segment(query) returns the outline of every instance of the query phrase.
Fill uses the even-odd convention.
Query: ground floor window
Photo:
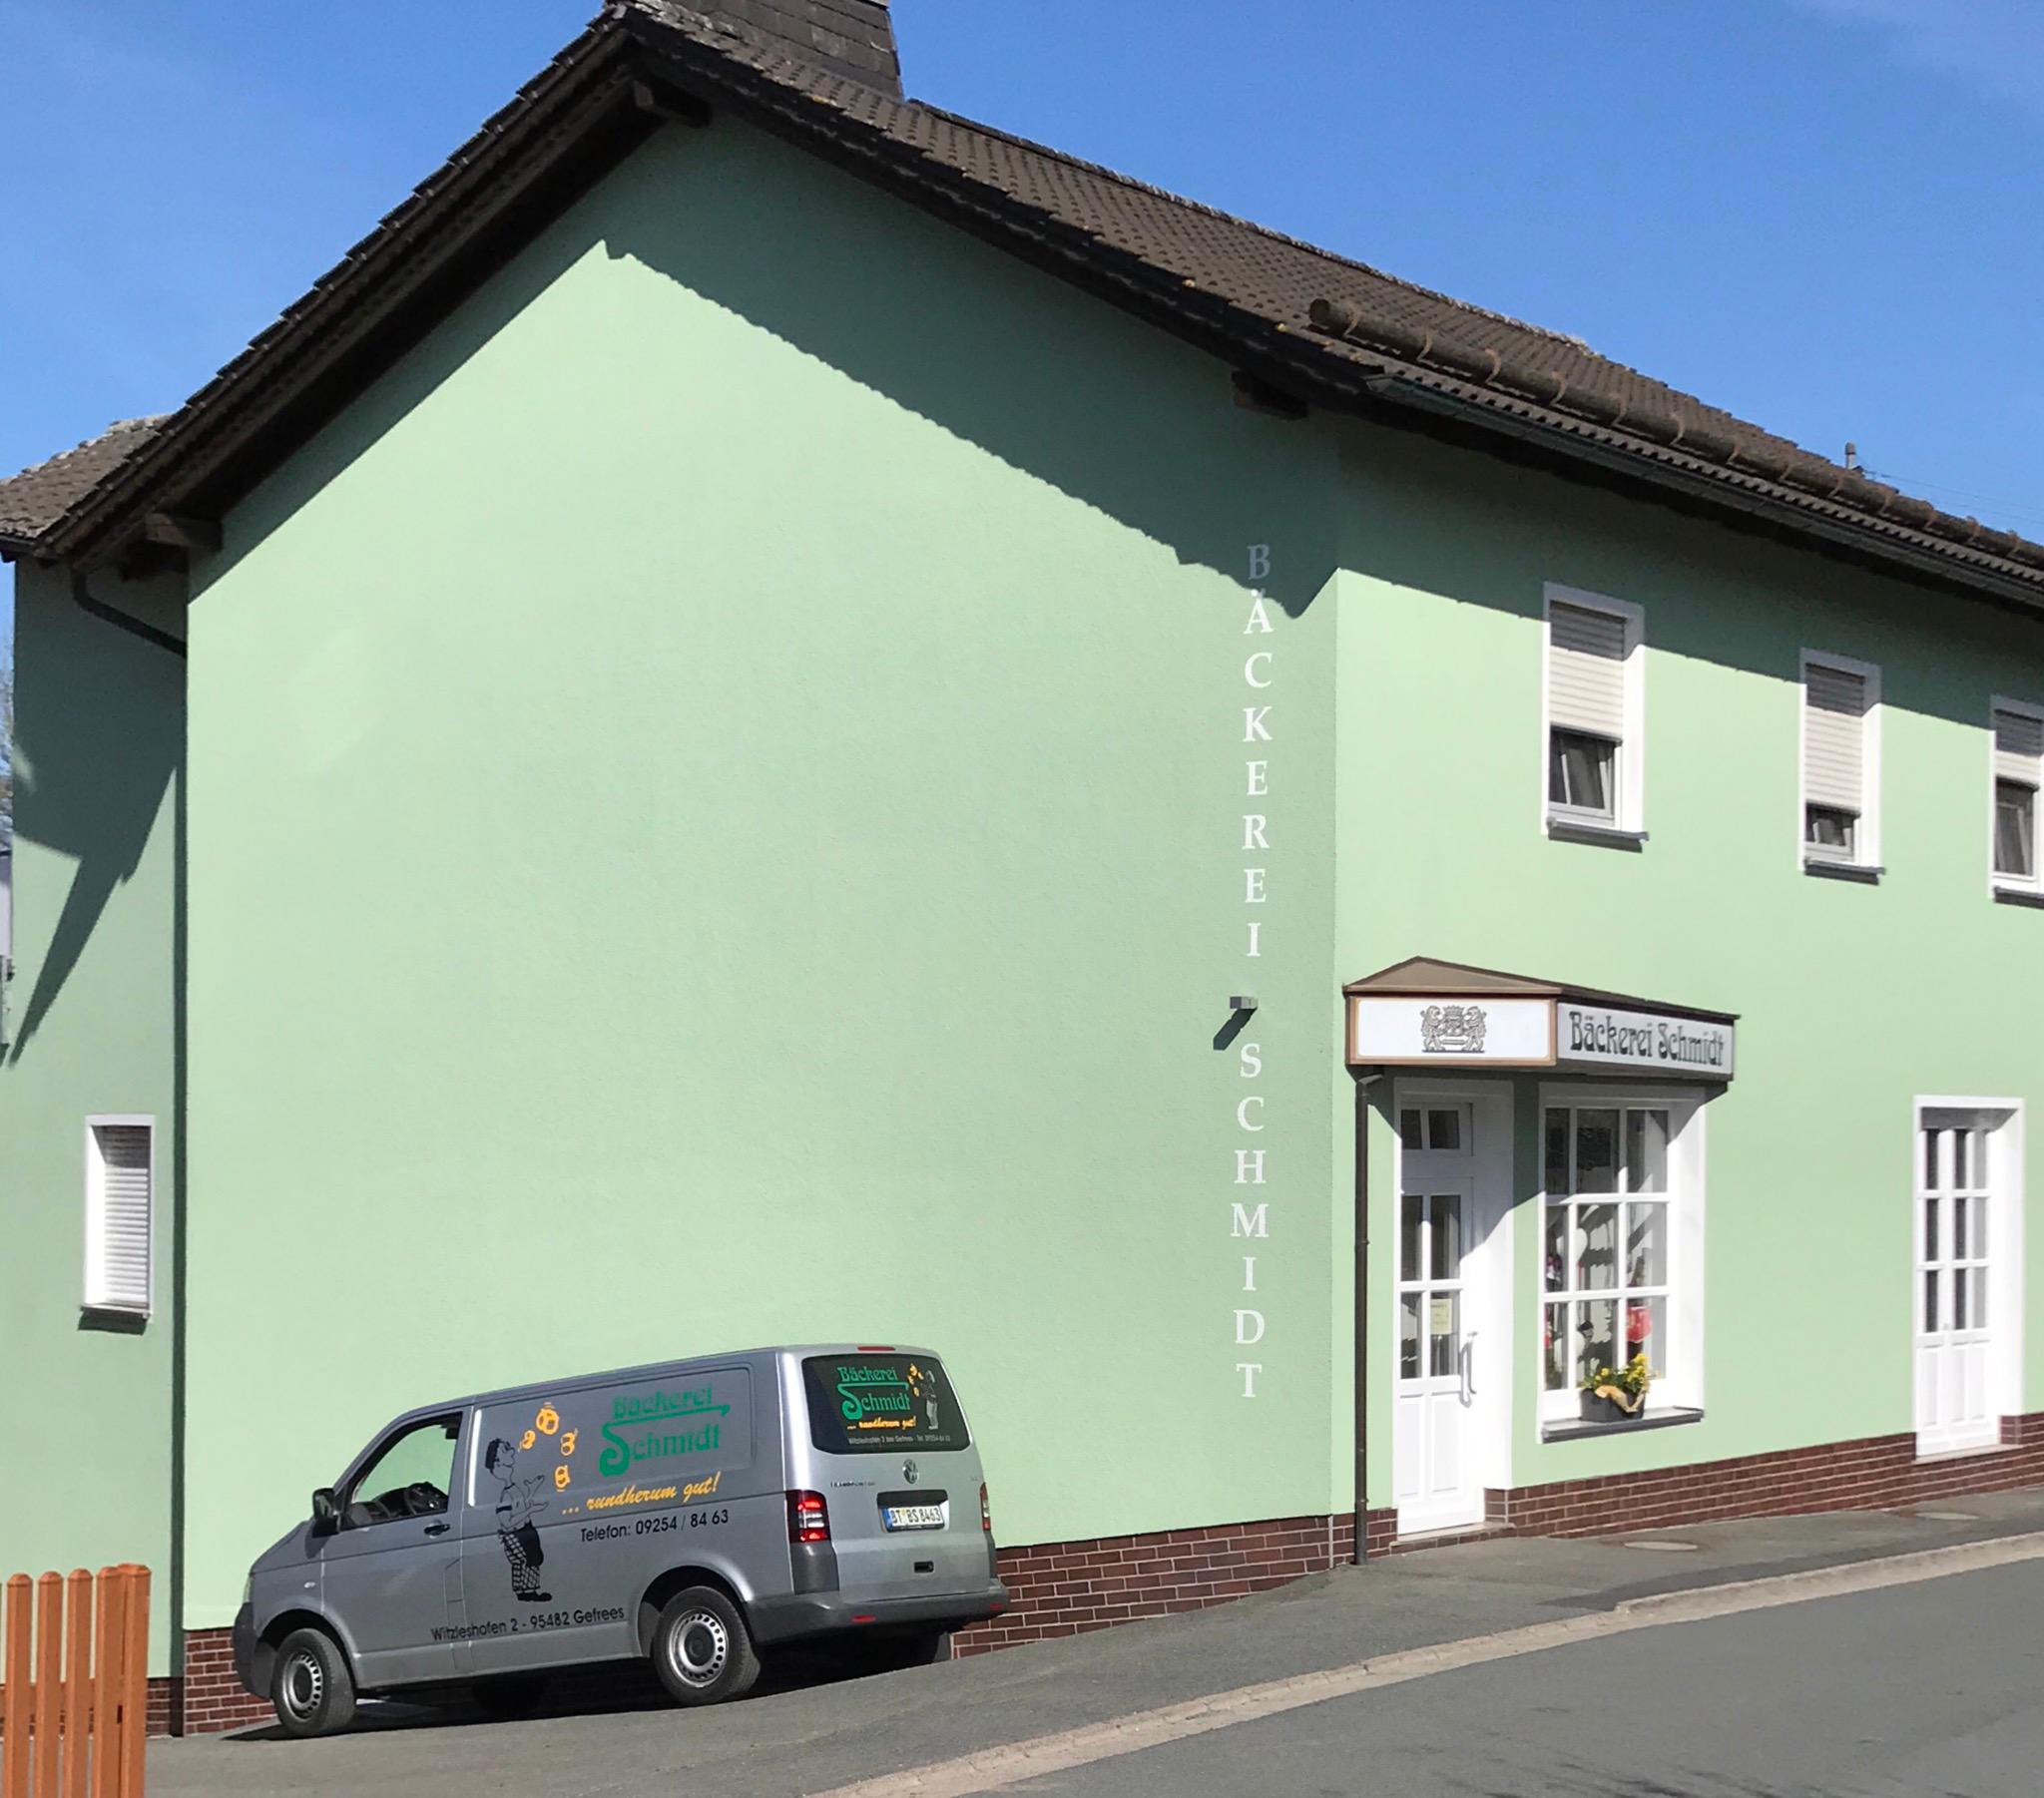
[[[1579,1391],[1602,1368],[1617,1368],[1644,1354],[1654,1379],[1649,1404],[1665,1404],[1686,1396],[1695,1382],[1693,1329],[1678,1328],[1683,1235],[1695,1227],[1696,1217],[1682,1215],[1690,1192],[1701,1184],[1686,1177],[1677,1139],[1694,1113],[1695,1105],[1661,1100],[1642,1104],[1598,1095],[1566,1100],[1550,1088],[1543,1108],[1544,1177],[1540,1362],[1543,1418],[1567,1417],[1577,1412]]]

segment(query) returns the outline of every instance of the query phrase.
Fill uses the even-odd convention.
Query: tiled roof
[[[25,548],[60,521],[106,477],[120,468],[158,432],[165,420],[160,416],[118,422],[96,437],[0,482],[0,544],[16,543]]]
[[[413,279],[437,232],[518,144],[560,145],[563,115],[646,75],[735,108],[949,220],[1183,335],[1295,396],[1385,416],[1431,415],[1517,440],[1536,454],[1590,462],[1611,477],[1649,480],[1694,502],[1760,513],[1768,523],[2026,605],[2044,606],[2044,546],[1939,511],[1589,349],[1578,340],[1459,301],[1101,168],[929,106],[892,99],[866,51],[833,55],[836,73],[760,28],[759,20],[826,8],[885,16],[871,0],[725,0],[720,19],[674,0],[613,0],[591,28],[228,369],[55,522],[38,529],[39,548],[65,555],[134,525],[142,509],[192,496],[218,506],[245,477],[251,442],[272,443],[282,407],[304,405],[348,338],[369,330],[381,288]]]

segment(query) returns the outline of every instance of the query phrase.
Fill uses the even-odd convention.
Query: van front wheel
[[[356,1704],[354,1680],[345,1654],[332,1638],[319,1629],[304,1627],[289,1633],[277,1649],[271,1683],[271,1700],[280,1726],[292,1737],[309,1737],[336,1733],[349,1727]]]
[[[739,1608],[721,1591],[706,1585],[684,1589],[665,1605],[652,1633],[651,1658],[664,1687],[678,1703],[698,1706],[740,1697],[756,1683],[762,1667],[749,1630]]]

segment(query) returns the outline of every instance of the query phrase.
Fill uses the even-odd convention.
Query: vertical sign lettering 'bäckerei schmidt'
[[[1275,655],[1268,647],[1250,650],[1243,667],[1243,678],[1254,700],[1244,706],[1243,742],[1247,748],[1243,795],[1254,804],[1270,793],[1270,759],[1259,753],[1261,745],[1272,742],[1271,701],[1253,702],[1273,685]],[[1261,857],[1270,849],[1268,813],[1246,807],[1241,815],[1247,961],[1261,959],[1263,918],[1259,908],[1267,903],[1269,872]],[[1231,1198],[1230,1237],[1249,1243],[1269,1237],[1269,1202]],[[1263,1186],[1267,1180],[1267,1150],[1261,1145],[1240,1145],[1234,1150],[1234,1186]],[[1266,1333],[1266,1316],[1256,1304],[1246,1303],[1234,1308],[1234,1343],[1238,1352],[1261,1345]],[[1265,1097],[1253,1091],[1240,1097],[1234,1110],[1238,1130],[1253,1138],[1265,1131]],[[1252,585],[1252,603],[1242,636],[1253,638],[1274,634],[1263,588]],[[1259,1082],[1264,1071],[1260,1044],[1244,1041],[1239,1049],[1239,1075],[1243,1081]],[[1249,545],[1249,580],[1254,584],[1268,579],[1272,570],[1269,544]],[[1263,1361],[1243,1359],[1236,1363],[1243,1399],[1255,1400]],[[1241,1252],[1243,1297],[1256,1295],[1257,1255],[1246,1246]]]

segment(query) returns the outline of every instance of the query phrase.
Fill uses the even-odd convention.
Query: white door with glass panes
[[[1918,1128],[1915,1211],[1915,1417],[1919,1453],[1947,1452],[1990,1445],[1999,1440],[2002,1411],[1998,1333],[2004,1326],[1997,1274],[2006,1222],[1997,1203],[1999,1147],[1994,1114],[1925,1111]]]
[[[1489,1221],[1474,1142],[1475,1108],[1469,1104],[1401,1105],[1393,1383],[1393,1493],[1400,1534],[1474,1525],[1485,1515],[1479,1384],[1489,1377],[1478,1361],[1484,1347],[1484,1247]]]
[[[1549,1426],[1581,1419],[1583,1390],[1605,1382],[1624,1389],[1620,1376],[1638,1363],[1649,1378],[1642,1403],[1658,1410],[1695,1397],[1694,1323],[1679,1302],[1678,1270],[1694,1228],[1701,1182],[1692,1169],[1700,1150],[1682,1138],[1697,1110],[1693,1101],[1625,1102],[1625,1098],[1548,1088],[1543,1107],[1544,1180],[1540,1327],[1541,1417]]]

